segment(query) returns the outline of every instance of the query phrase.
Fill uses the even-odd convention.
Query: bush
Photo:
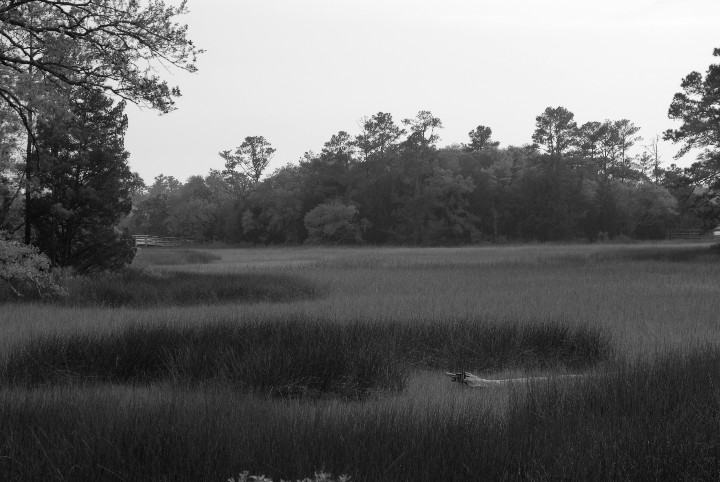
[[[308,232],[307,242],[319,244],[353,244],[362,242],[360,225],[356,221],[358,210],[354,205],[346,205],[338,201],[334,201],[331,203],[320,204],[305,215],[304,224]]]
[[[50,270],[50,261],[48,257],[38,252],[37,248],[11,240],[6,240],[0,237],[0,301],[12,298],[36,298],[44,299],[49,297],[61,295],[63,291],[55,281]]]

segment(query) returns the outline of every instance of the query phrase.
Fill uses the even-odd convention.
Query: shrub
[[[331,203],[324,203],[319,205],[305,215],[304,224],[308,232],[307,243],[329,244],[352,244],[362,242],[360,226],[356,220],[358,213],[357,208],[353,205],[346,205],[338,201],[334,201]]]
[[[4,240],[0,235],[0,300],[12,297],[21,298],[25,297],[44,299],[48,297],[60,295],[63,291],[54,280],[50,270],[50,259],[33,247],[13,240]]]

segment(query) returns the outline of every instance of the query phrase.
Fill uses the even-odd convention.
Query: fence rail
[[[133,235],[136,246],[161,247],[177,247],[191,244],[195,241],[191,239],[172,237],[162,237],[146,235]]]

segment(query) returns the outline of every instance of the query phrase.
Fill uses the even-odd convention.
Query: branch
[[[592,374],[576,374],[551,376],[529,377],[505,379],[483,379],[469,372],[463,372],[456,373],[446,372],[453,382],[457,382],[468,386],[472,388],[493,388],[523,383],[529,383],[537,381],[565,380],[574,379],[583,379],[595,376]]]

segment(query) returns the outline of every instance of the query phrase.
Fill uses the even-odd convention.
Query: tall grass
[[[111,273],[99,274],[84,278],[75,278],[67,283],[68,296],[55,300],[59,303],[72,306],[108,306],[153,307],[201,304],[269,302],[281,302],[318,297],[322,294],[322,290],[299,277],[282,274],[258,273],[205,273],[153,271],[129,268],[119,273]]]
[[[462,398],[448,394],[444,403],[435,404],[416,399],[394,401],[374,400],[360,403],[268,401],[222,389],[148,388],[95,387],[5,391],[0,394],[0,432],[5,440],[0,449],[0,478],[7,480],[65,479],[70,480],[223,480],[246,469],[275,478],[298,478],[317,470],[349,474],[359,481],[525,480],[711,480],[720,471],[720,416],[716,381],[720,376],[720,351],[708,348],[688,354],[666,353],[654,363],[630,362],[612,376],[592,378],[569,386],[558,383],[542,383],[510,389],[508,409],[500,412],[482,404],[486,391],[463,391]]]
[[[37,386],[43,384],[103,382],[144,384],[157,382],[229,384],[235,387],[286,396],[308,396],[333,395],[356,399],[381,390],[400,390],[412,368],[493,370],[555,368],[577,369],[590,367],[608,358],[611,353],[608,341],[599,334],[587,329],[558,324],[542,323],[526,326],[475,320],[452,322],[379,323],[359,322],[341,324],[297,317],[276,322],[223,324],[208,324],[194,327],[136,325],[114,333],[96,334],[52,335],[36,338],[11,350],[0,370],[0,379],[7,385]]]
[[[138,266],[147,266],[151,265],[160,266],[177,265],[200,264],[208,264],[222,259],[219,255],[205,250],[197,250],[174,248],[140,248],[137,253],[133,261],[133,265]]]

